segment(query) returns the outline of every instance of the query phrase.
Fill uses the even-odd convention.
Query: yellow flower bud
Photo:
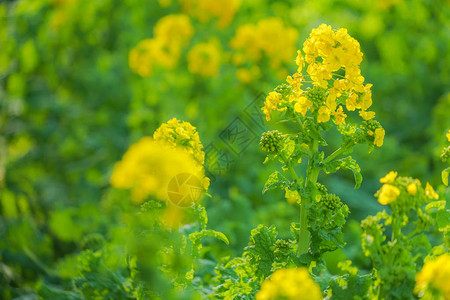
[[[381,189],[381,191],[379,195],[378,200],[380,204],[385,205],[389,204],[395,201],[400,194],[400,190],[396,187],[390,184],[384,184]]]
[[[414,183],[412,183],[408,185],[407,188],[407,192],[411,195],[415,195],[417,191],[417,185]]]

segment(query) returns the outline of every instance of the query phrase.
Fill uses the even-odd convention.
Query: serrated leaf
[[[269,177],[265,184],[262,192],[263,194],[270,190],[275,189],[275,188],[284,186],[286,183],[286,178],[277,171],[274,171]]]
[[[296,145],[294,141],[288,138],[286,139],[285,139],[283,147],[281,151],[284,157],[287,158],[291,158],[289,157],[293,154],[296,147]]]
[[[353,173],[355,181],[355,189],[359,188],[362,182],[362,179],[361,170],[359,166],[354,159],[350,156],[337,160],[332,161],[329,163],[321,165],[323,166],[323,170],[327,173],[333,173],[340,169],[350,170]]]

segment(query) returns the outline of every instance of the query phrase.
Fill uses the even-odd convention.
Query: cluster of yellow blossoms
[[[123,189],[130,189],[132,193],[132,200],[138,204],[144,202],[148,196],[152,195],[165,202],[168,196],[168,186],[170,181],[180,174],[191,174],[200,180],[204,190],[207,190],[209,186],[209,179],[205,177],[203,165],[204,159],[204,153],[197,133],[191,124],[173,119],[155,131],[153,138],[149,137],[144,137],[136,143],[131,145],[121,160],[115,165],[111,179],[112,186]]]
[[[273,300],[277,299],[294,300],[319,300],[323,298],[319,286],[311,278],[306,268],[289,268],[287,269],[280,269],[274,272],[271,277],[263,282],[260,290],[256,295],[256,300]]]
[[[380,179],[380,183],[384,184],[381,189],[378,195],[378,199],[379,203],[383,205],[387,205],[397,200],[401,193],[401,190],[396,186],[394,184],[399,172],[391,171]],[[409,195],[414,196],[421,187],[421,182],[417,179],[415,179],[414,182],[409,183],[406,187],[406,191]],[[439,199],[439,195],[435,191],[431,185],[427,181],[424,192],[426,198],[435,200]]]
[[[204,77],[215,77],[219,70],[221,59],[221,50],[220,43],[216,40],[210,40],[212,41],[197,44],[190,50],[187,57],[188,61],[188,69],[191,74],[196,74],[200,75]]]
[[[222,29],[229,25],[240,6],[242,0],[213,0],[215,1],[207,0],[178,0],[182,6],[183,11],[192,17],[198,20],[203,23],[209,22],[212,19],[217,19],[217,27]]]
[[[298,32],[295,28],[289,27],[285,27],[282,20],[278,18],[273,17],[261,20],[256,24],[246,24],[239,27],[234,38],[230,41],[230,45],[236,52],[232,58],[232,63],[240,67],[237,74],[239,80],[245,82],[249,81],[258,76],[259,69],[251,68],[252,69],[245,68],[245,63],[255,67],[258,63],[267,64],[273,70],[277,70],[284,77],[287,73],[286,69],[282,68],[282,63],[290,63],[295,52],[298,38]]]
[[[173,146],[181,146],[185,148],[195,159],[200,165],[204,164],[205,157],[205,153],[203,151],[203,146],[200,140],[196,127],[192,126],[189,122],[180,121],[174,118],[163,124],[154,132],[153,137],[155,141],[162,141],[167,143]]]
[[[450,300],[450,254],[443,254],[435,259],[425,263],[422,269],[416,276],[416,282],[415,293],[421,298],[425,300],[440,299]]]
[[[371,84],[364,85],[364,78],[361,74],[360,65],[363,56],[358,42],[348,34],[346,29],[333,30],[330,26],[323,24],[317,28],[313,29],[309,37],[303,44],[303,55],[301,49],[297,51],[296,63],[298,67],[297,72],[290,76],[286,80],[290,88],[289,96],[284,96],[277,92],[271,92],[268,96],[263,110],[268,121],[273,110],[284,110],[288,106],[292,106],[296,112],[304,116],[309,111],[316,114],[317,122],[322,123],[328,122],[332,117],[335,124],[339,125],[344,122],[347,116],[344,110],[351,111],[359,110],[359,115],[365,120],[369,120],[375,117],[375,113],[368,110],[372,104]],[[312,97],[308,91],[303,90],[302,85],[306,81],[302,72],[307,63],[306,72],[316,91],[323,91],[318,97]]]
[[[151,75],[155,66],[160,66],[170,70],[176,66],[181,55],[182,47],[187,45],[194,33],[194,29],[187,15],[181,14],[172,14],[161,18],[154,27],[154,38],[142,40],[129,52],[129,66],[133,71],[143,77],[146,77]]]

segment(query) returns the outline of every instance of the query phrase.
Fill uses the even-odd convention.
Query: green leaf
[[[227,237],[222,233],[217,231],[208,229],[204,229],[199,232],[190,233],[189,238],[193,244],[195,244],[199,243],[202,238],[207,237],[213,237],[218,239],[222,241],[226,244],[229,245],[229,241]]]
[[[274,189],[278,187],[283,187],[286,183],[286,178],[277,171],[274,171],[269,177],[264,186],[263,190],[263,194],[270,190]]]
[[[290,158],[292,154],[293,154],[296,147],[296,145],[294,141],[288,138],[284,140],[283,150],[282,148],[281,152],[286,159]]]
[[[359,188],[362,182],[362,179],[361,170],[359,166],[354,159],[350,156],[337,160],[332,161],[326,164],[322,165],[323,169],[327,174],[336,172],[337,170],[342,169],[349,170],[353,173],[355,181],[355,189]]]
[[[449,168],[444,169],[441,174],[442,181],[446,187],[447,185],[448,187],[448,179],[450,170],[450,166]]]
[[[260,224],[259,226],[251,231],[250,244],[245,248],[246,252],[245,255],[249,256],[251,263],[257,265],[257,271],[256,273],[258,276],[265,277],[271,274],[272,265],[275,260],[275,257],[273,251],[273,246],[277,238],[277,232],[274,226],[267,227]]]

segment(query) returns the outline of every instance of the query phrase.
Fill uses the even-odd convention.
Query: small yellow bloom
[[[417,192],[417,185],[414,183],[412,183],[408,185],[407,188],[407,192],[411,195],[415,195]]]
[[[267,279],[262,283],[260,291],[256,295],[256,300],[274,300],[278,299],[293,300],[319,300],[323,299],[319,286],[311,278],[306,268],[288,268],[286,269],[280,269],[274,272],[269,279]]]
[[[359,115],[365,120],[369,120],[374,118],[375,116],[375,112],[371,111],[361,111],[363,110],[359,111]]]
[[[438,200],[439,198],[439,196],[435,191],[431,185],[427,182],[426,185],[425,190],[425,194],[428,199],[433,199]]]
[[[381,147],[382,146],[384,141],[385,131],[383,128],[376,128],[375,131],[375,136],[374,143],[377,147]]]
[[[449,130],[446,134],[447,139],[450,143],[450,128]]]
[[[270,92],[265,101],[265,105],[262,109],[264,113],[266,116],[266,120],[270,122],[271,116],[271,112],[275,110],[280,110],[278,106],[282,101],[282,95],[276,92]]]
[[[395,180],[398,174],[398,172],[392,171],[389,172],[389,173],[384,176],[384,177],[380,179],[380,183],[393,183]]]
[[[338,125],[339,125],[346,121],[345,120],[347,116],[343,111],[343,107],[341,106],[339,106],[336,112],[333,112],[333,116],[334,115],[336,119],[335,124]]]
[[[307,112],[307,111],[313,104],[310,100],[303,96],[300,96],[294,106],[294,110],[302,114],[302,116],[305,116]]]
[[[391,203],[395,201],[400,194],[400,190],[396,187],[390,184],[384,184],[381,189],[380,193],[378,197],[378,202],[383,205],[386,205]]]
[[[330,120],[330,116],[331,110],[326,106],[321,106],[318,111],[318,115],[317,119],[318,123],[322,123],[326,122]]]

